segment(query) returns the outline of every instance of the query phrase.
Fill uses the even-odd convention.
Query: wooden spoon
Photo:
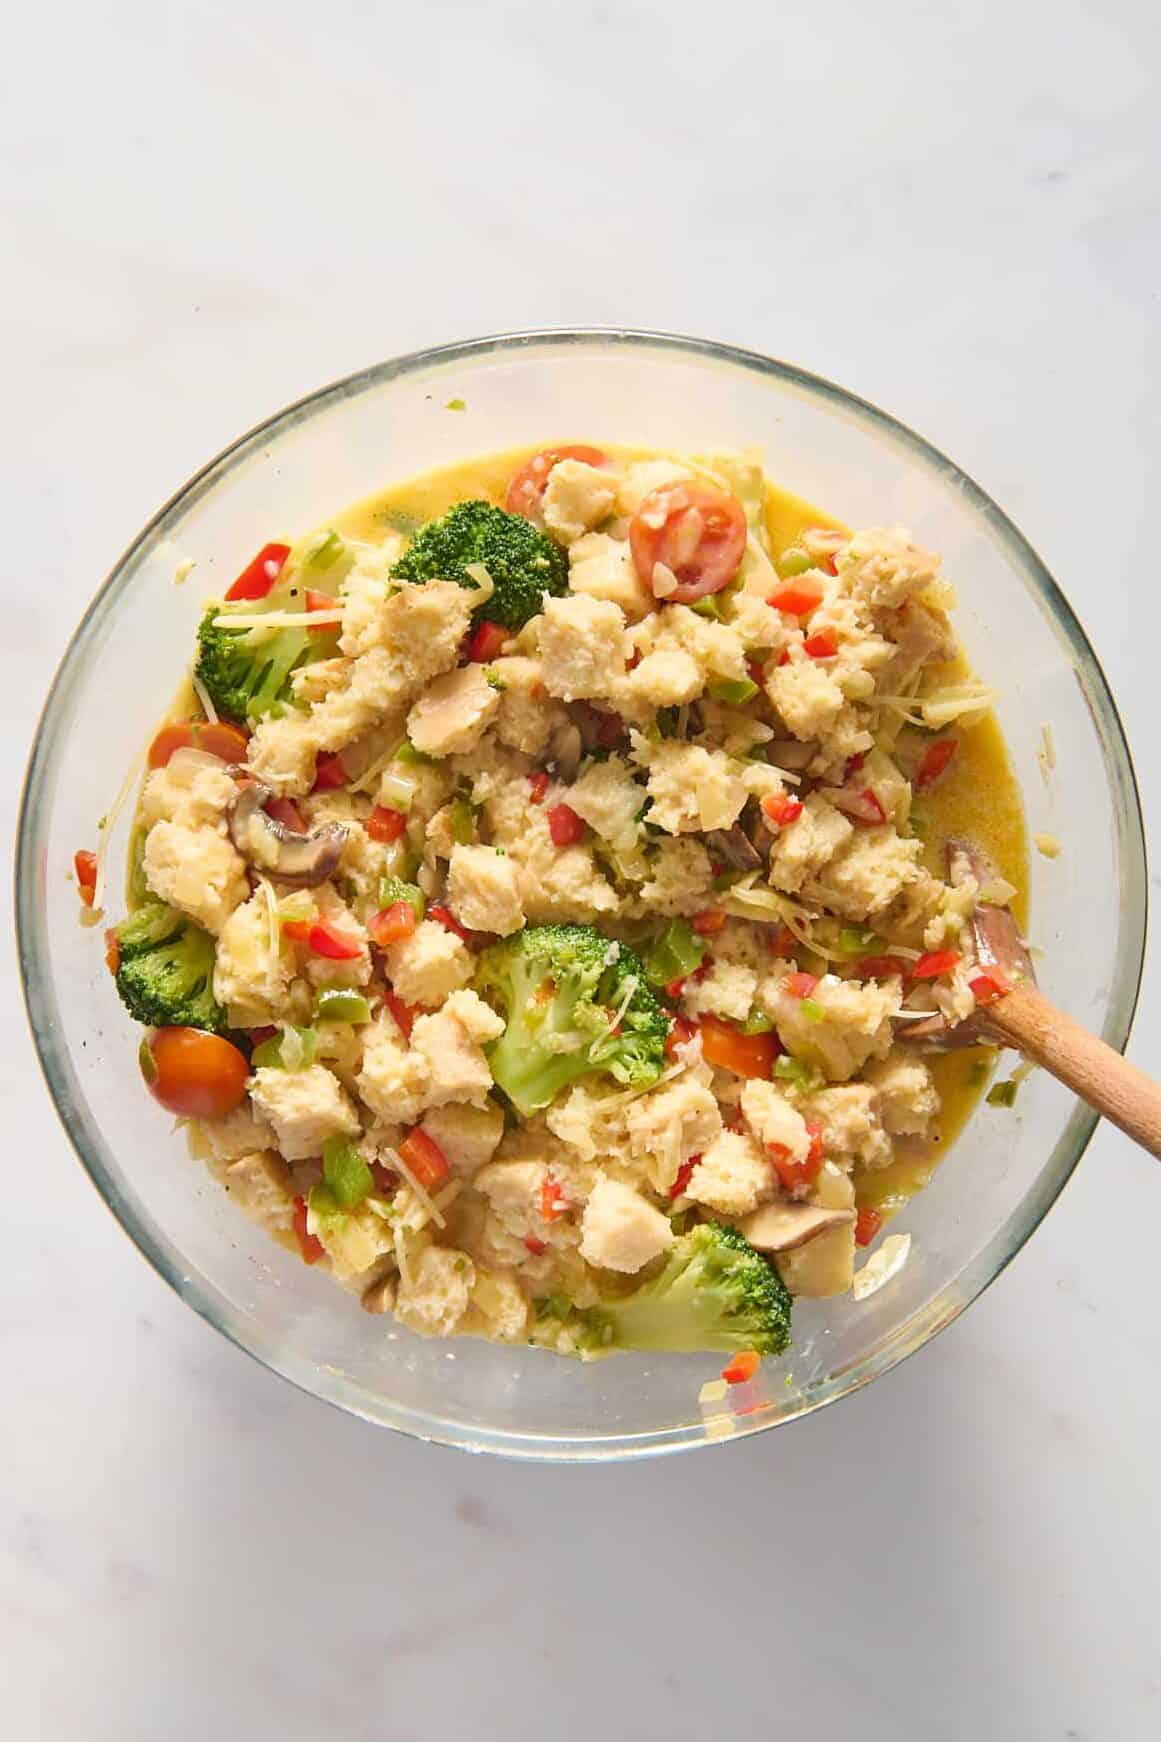
[[[976,907],[972,922],[977,957],[983,970],[996,966],[1013,985],[1012,990],[953,1026],[940,1016],[908,1026],[905,1038],[943,1049],[983,1043],[1011,1046],[1048,1071],[1157,1158],[1161,1160],[1161,1086],[1051,1003],[1037,988],[1032,961],[1009,908],[982,903]],[[962,840],[947,842],[950,881],[955,884],[972,875],[982,887],[993,874],[980,853]]]

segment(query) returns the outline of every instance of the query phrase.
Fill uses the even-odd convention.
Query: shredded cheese
[[[195,672],[191,672],[190,677],[191,684],[207,721],[212,724],[218,722],[219,717],[212,700],[208,692]]]
[[[173,584],[178,587],[183,585],[196,565],[195,559],[185,558],[179,561],[174,569]]]
[[[95,923],[103,909],[106,879],[105,868],[109,845],[121,812],[135,790],[145,765],[145,751],[141,751],[132,762],[124,780],[103,820],[96,856],[96,869],[92,907],[88,910],[93,916],[88,923]]]
[[[476,584],[480,602],[490,599],[494,592],[494,582],[487,567],[482,563],[475,562],[465,565],[464,571]]]
[[[429,1219],[434,1220],[441,1229],[446,1227],[446,1220],[437,1203],[418,1181],[413,1172],[403,1160],[398,1151],[390,1147],[385,1147],[383,1153],[388,1165],[404,1177],[428,1214]]]
[[[1051,834],[1043,833],[1034,833],[1032,839],[1039,853],[1046,858],[1055,859],[1060,856],[1062,849],[1059,839]]]
[[[288,628],[318,627],[341,624],[343,617],[342,609],[310,612],[272,611],[262,614],[240,613],[223,613],[213,618],[213,626],[221,628],[272,630]]]

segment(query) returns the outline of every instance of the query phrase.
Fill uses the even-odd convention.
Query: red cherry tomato
[[[505,504],[508,511],[533,519],[539,512],[550,473],[555,464],[564,459],[573,459],[595,467],[602,467],[607,464],[607,455],[594,447],[583,445],[568,445],[542,451],[531,458],[514,475],[508,487]]]
[[[250,1066],[241,1051],[223,1037],[189,1027],[164,1027],[142,1041],[138,1057],[143,1075],[153,1097],[168,1111],[181,1117],[218,1118],[228,1114],[242,1102]]]
[[[282,923],[282,935],[293,941],[307,944],[312,953],[333,960],[354,960],[364,952],[359,940],[341,932],[327,921],[289,920]]]
[[[271,591],[290,553],[290,546],[271,542],[264,546],[237,578],[225,595],[226,601],[231,602],[242,600],[261,600]]]
[[[681,481],[661,486],[645,497],[630,523],[630,546],[634,564],[643,583],[653,591],[654,565],[661,563],[677,577],[678,587],[664,599],[677,603],[688,603],[721,590],[734,578],[745,550],[747,535],[746,513],[734,496],[699,482]]]
[[[248,735],[239,727],[228,722],[184,721],[165,726],[155,736],[148,753],[148,765],[151,770],[164,767],[178,750],[188,748],[196,749],[219,758],[225,763],[240,763],[245,761],[248,751]]]

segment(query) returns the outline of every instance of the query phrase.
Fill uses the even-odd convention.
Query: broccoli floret
[[[162,903],[148,902],[114,928],[118,950],[116,986],[123,1003],[136,1020],[150,1027],[187,1026],[218,1033],[225,1027],[225,1014],[213,996],[212,985],[216,949],[212,938],[182,914]]]
[[[623,1084],[649,1085],[663,1072],[668,1019],[646,981],[643,964],[630,948],[609,942],[594,926],[553,924],[527,928],[482,954],[475,987],[497,1006],[508,1022],[504,1034],[487,1050],[495,1082],[522,1115],[547,1106],[566,1085],[588,1074],[607,1073]]]
[[[319,659],[332,656],[336,646],[334,634],[312,633],[303,628],[285,628],[250,639],[250,631],[215,626],[215,618],[221,615],[221,608],[214,605],[204,616],[198,630],[198,653],[195,670],[219,713],[235,721],[258,720],[294,702],[291,680],[295,672]]]
[[[674,1243],[660,1272],[625,1298],[609,1300],[583,1313],[586,1329],[599,1347],[669,1352],[756,1350],[760,1354],[780,1355],[790,1343],[791,1295],[772,1266],[734,1228],[711,1222],[698,1224]]]
[[[568,565],[564,552],[527,520],[481,500],[459,502],[444,516],[423,526],[392,570],[393,578],[416,582],[437,579],[451,580],[469,589],[477,584],[466,572],[467,564],[483,563],[494,583],[494,592],[475,614],[476,618],[497,622],[515,632],[542,610],[543,594],[562,595],[567,591]]]

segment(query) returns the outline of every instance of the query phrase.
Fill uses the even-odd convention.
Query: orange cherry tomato
[[[248,736],[240,727],[223,721],[213,723],[201,720],[189,720],[166,725],[156,734],[148,753],[148,765],[151,770],[164,767],[178,750],[187,748],[196,749],[219,758],[225,763],[243,763],[248,753]]]
[[[602,467],[607,464],[607,455],[600,450],[583,444],[565,446],[544,450],[531,458],[516,472],[509,484],[505,504],[507,510],[527,518],[535,518],[539,512],[551,470],[560,460],[573,459],[595,467]]]
[[[661,562],[679,581],[676,590],[663,596],[668,602],[688,603],[721,590],[735,577],[746,547],[747,523],[744,509],[734,496],[702,483],[681,481],[661,486],[645,497],[630,523],[630,548],[636,570],[643,583],[653,592],[654,567]]]
[[[156,1030],[141,1043],[139,1057],[142,1073],[153,1097],[168,1111],[182,1117],[215,1118],[228,1114],[243,1101],[250,1065],[241,1051],[223,1037],[188,1027],[167,1027]]]

